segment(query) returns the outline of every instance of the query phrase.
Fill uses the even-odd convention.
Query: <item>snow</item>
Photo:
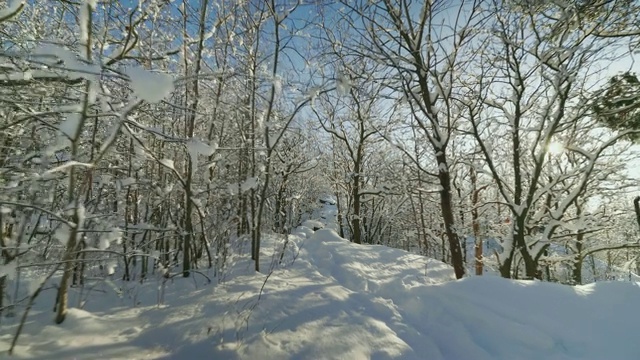
[[[276,76],[273,80],[273,87],[274,95],[276,96],[280,96],[282,92],[282,80],[281,78]]]
[[[85,1],[85,5],[80,6],[79,22],[80,28],[80,43],[86,46],[89,36],[91,23],[90,25],[90,12],[93,8],[89,2]]]
[[[292,231],[293,235],[297,235],[303,238],[309,237],[314,234],[314,230],[306,226],[302,225],[300,226],[298,226],[293,232]]]
[[[60,132],[61,132],[68,137],[74,141],[79,134],[81,125],[81,115],[78,113],[68,113],[65,120],[59,127]]]
[[[317,220],[307,220],[302,223],[302,225],[303,227],[311,229],[321,229],[325,227],[325,224]]]
[[[126,72],[130,79],[131,83],[131,87],[137,97],[149,103],[158,103],[168,96],[173,92],[174,88],[173,78],[170,75],[162,73],[148,71],[141,68],[135,67],[127,70]]]
[[[68,226],[67,226],[63,224],[54,232],[54,237],[61,245],[66,246],[70,238],[71,230]]]
[[[252,189],[257,189],[258,183],[258,178],[256,177],[249,177],[240,185],[241,191],[244,192],[248,191]]]
[[[198,167],[198,155],[211,156],[216,152],[216,146],[207,144],[200,140],[195,138],[193,138],[186,142],[186,147],[189,154],[194,167]]]
[[[6,276],[8,280],[15,279],[17,270],[17,261],[13,261],[9,263],[4,265],[0,265],[0,277],[2,277]]]
[[[352,86],[350,79],[342,72],[338,72],[336,75],[336,89],[339,94],[344,96],[349,94],[350,91]]]
[[[25,4],[25,0],[9,0],[8,2],[8,6],[5,8],[1,8],[0,11],[0,19],[6,19],[16,14]]]
[[[254,190],[258,188],[258,177],[250,177],[239,183],[233,183],[227,184],[227,189],[229,193],[233,195],[237,195],[238,189],[242,193],[246,192],[250,190],[255,189]]]
[[[121,229],[115,228],[114,229],[101,235],[98,241],[97,248],[100,250],[106,250],[110,246],[112,242],[120,243],[122,235]]]
[[[160,159],[159,162],[162,165],[168,168],[169,169],[175,169],[174,166],[174,161],[170,159]]]
[[[48,170],[43,174],[47,175],[52,174],[58,172],[62,172],[71,167],[84,167],[89,168],[93,167],[93,164],[89,163],[85,163],[74,161],[67,161],[62,164],[62,165],[55,167],[52,168]]]
[[[79,61],[76,53],[64,47],[50,44],[43,44],[37,46],[32,53],[33,56],[37,57],[40,62],[56,67],[58,60],[63,61],[65,70],[67,70],[70,79],[80,79],[82,78],[93,81],[97,81],[101,72],[101,68],[95,64],[91,64]],[[46,78],[58,78],[61,76],[53,72],[41,70],[36,70],[31,72],[31,77]],[[24,75],[21,71],[12,76],[10,73],[8,78],[15,78],[24,79]]]
[[[350,243],[336,234],[336,206],[326,203],[288,237],[276,234],[263,237],[262,269],[273,269],[269,275],[254,272],[246,254],[234,259],[223,282],[210,284],[202,277],[165,279],[158,273],[144,283],[106,280],[84,288],[70,288],[70,304],[83,304],[83,309],[70,309],[67,319],[60,327],[52,323],[50,306],[55,295],[54,289],[45,291],[35,304],[16,351],[18,359],[87,359],[98,358],[121,359],[198,359],[204,357],[214,359],[523,359],[640,359],[640,344],[635,339],[635,328],[639,321],[640,285],[632,282],[604,282],[574,287],[544,282],[507,280],[494,276],[469,277],[456,281],[450,266],[438,261],[384,246],[363,246]],[[17,325],[15,317],[3,319],[0,325],[0,354],[7,349]],[[279,262],[278,249],[282,249],[287,238],[286,261]],[[107,264],[108,271],[113,271],[114,264]]]

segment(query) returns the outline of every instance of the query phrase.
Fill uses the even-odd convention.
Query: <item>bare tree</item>
[[[545,253],[555,232],[562,224],[564,215],[583,193],[600,166],[604,156],[625,134],[614,135],[604,139],[591,117],[590,102],[592,81],[597,73],[593,65],[596,61],[614,61],[603,56],[605,49],[613,44],[609,41],[602,41],[593,35],[600,25],[593,24],[578,31],[562,19],[548,18],[533,5],[514,10],[494,1],[492,11],[496,14],[487,40],[479,43],[478,72],[475,76],[477,90],[467,94],[462,101],[467,107],[472,132],[480,148],[503,202],[511,211],[513,234],[506,242],[505,250],[500,259],[501,276],[511,277],[515,259],[518,255],[524,263],[526,278],[541,277],[537,263]],[[561,144],[562,150],[580,158],[561,173],[550,175],[545,172],[550,168],[553,149]],[[551,208],[544,203],[545,196],[553,192],[555,206]],[[554,10],[567,10],[558,5],[553,5]],[[499,161],[507,155],[509,162]],[[581,135],[575,132],[576,125],[581,131]],[[542,225],[542,234],[535,234]],[[509,139],[498,143],[497,138]]]
[[[456,277],[460,278],[465,274],[460,243],[455,227],[448,147],[458,116],[452,101],[460,72],[465,65],[463,50],[474,39],[475,27],[483,21],[477,1],[461,1],[454,6],[448,1],[426,1],[421,4],[406,0],[386,0],[378,3],[366,2],[344,2],[349,9],[358,14],[361,25],[354,28],[362,39],[359,47],[353,46],[351,50],[386,66],[385,84],[403,95],[397,100],[403,102],[407,108],[406,114],[421,136],[413,141],[427,141],[433,153],[436,169],[430,173],[438,178],[440,186],[440,207]]]
[[[341,64],[342,72],[349,71],[341,76],[353,79],[342,79],[338,81],[350,82],[344,85],[343,94],[332,95],[328,94],[317,100],[321,104],[312,108],[317,117],[322,128],[345,147],[348,160],[346,177],[349,191],[348,200],[350,207],[349,217],[352,241],[358,244],[363,243],[363,222],[362,203],[365,196],[365,162],[369,156],[373,142],[379,140],[377,127],[374,123],[379,123],[381,110],[379,104],[381,87],[367,79],[357,80],[351,71],[352,64]],[[365,67],[365,73],[375,72],[375,70]],[[362,68],[364,63],[360,63],[359,68]]]

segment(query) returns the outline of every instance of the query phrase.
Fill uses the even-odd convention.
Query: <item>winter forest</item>
[[[638,323],[640,253],[640,67],[635,60],[640,49],[640,3],[628,0],[10,0],[0,4],[0,357],[27,359],[424,359],[564,359],[640,359],[640,344],[628,337]]]

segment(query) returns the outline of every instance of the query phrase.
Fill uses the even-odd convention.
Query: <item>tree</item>
[[[597,61],[615,61],[604,57],[604,51],[616,45],[615,41],[593,36],[594,28],[599,29],[598,23],[576,31],[570,23],[539,13],[534,5],[513,10],[494,1],[491,11],[497,14],[490,33],[483,42],[478,42],[478,74],[468,80],[476,90],[461,96],[461,101],[468,109],[470,130],[482,152],[486,165],[496,184],[503,202],[511,211],[513,231],[500,258],[500,271],[502,276],[511,277],[517,269],[517,257],[522,260],[527,278],[541,277],[537,264],[550,246],[554,234],[564,223],[565,214],[583,195],[601,167],[606,165],[602,160],[625,134],[603,137],[592,116],[590,104],[590,84],[595,75],[592,64]],[[561,173],[548,174],[554,165],[552,149],[558,142],[571,159]],[[560,5],[549,5],[556,11],[567,10]],[[494,140],[502,137],[510,140],[505,144]],[[549,195],[553,198],[552,203],[545,202]],[[539,228],[543,230],[539,235],[535,230]]]
[[[623,131],[627,131],[626,137],[631,141],[636,142],[640,141],[640,81],[635,73],[629,72],[614,76],[609,80],[609,84],[596,93],[594,104],[594,110],[598,119],[608,127],[615,130]],[[640,197],[636,197],[633,202],[638,226],[640,227]]]
[[[640,196],[634,199],[634,211],[635,209],[637,223],[640,229]]]
[[[418,131],[420,138],[413,140],[417,142],[427,141],[435,159],[435,169],[429,173],[438,179],[440,187],[440,205],[444,228],[451,252],[453,266],[457,278],[464,276],[464,267],[460,243],[455,226],[448,147],[458,117],[453,106],[453,90],[458,84],[458,73],[464,69],[463,49],[472,42],[475,26],[483,22],[477,1],[462,1],[452,9],[447,1],[425,1],[420,5],[404,0],[386,0],[378,3],[365,1],[345,2],[345,6],[360,17],[361,26],[353,27],[360,37],[357,44],[350,46],[353,52],[366,56],[386,67],[380,77],[387,87],[401,95],[396,99],[408,108],[404,114]]]
[[[25,294],[8,295],[4,290],[14,284],[18,290],[21,270],[32,266],[48,273],[38,290],[28,294],[23,320],[47,280],[62,272],[54,309],[56,322],[63,323],[69,305],[68,288],[83,285],[95,276],[121,275],[120,281],[145,280],[153,273],[167,278],[176,275],[209,277],[200,269],[214,267],[214,276],[220,276],[228,264],[236,225],[239,238],[253,231],[254,250],[259,252],[260,228],[287,231],[318,198],[320,176],[306,176],[316,169],[315,156],[306,151],[306,127],[290,131],[297,115],[315,97],[332,90],[324,83],[320,92],[292,58],[295,53],[304,58],[300,33],[288,25],[301,23],[289,17],[296,7],[283,8],[279,2],[252,4],[229,1],[172,2],[150,1],[129,6],[122,2],[74,2],[53,0],[38,2],[13,1],[0,11],[3,41],[0,47],[0,146],[0,232],[0,264],[11,273],[0,276],[0,300],[9,300],[8,310]],[[303,154],[288,153],[293,149]]]
[[[126,14],[130,22],[122,43],[112,38],[112,44],[122,44],[106,53],[103,37],[96,36],[100,25],[105,35],[116,27],[101,7],[96,8],[92,2],[79,4],[49,2],[43,5],[23,7],[28,14],[12,16],[10,26],[5,27],[7,37],[0,57],[16,65],[3,68],[2,89],[10,96],[2,100],[9,104],[7,116],[20,121],[3,123],[4,130],[9,133],[29,128],[33,143],[28,152],[18,152],[12,157],[5,153],[3,172],[8,180],[26,172],[46,175],[24,178],[12,192],[6,192],[0,202],[20,219],[15,226],[2,227],[9,239],[30,248],[42,249],[42,257],[54,256],[54,266],[50,267],[49,277],[61,268],[62,274],[55,306],[57,324],[64,321],[68,305],[68,288],[71,282],[82,285],[82,274],[89,250],[88,245],[98,241],[98,250],[104,251],[109,239],[96,236],[100,231],[98,224],[108,224],[105,202],[113,200],[105,195],[96,174],[118,149],[120,133],[134,134],[131,128],[136,124],[132,117],[145,104],[159,102],[173,91],[173,81],[171,77],[137,68],[115,70],[132,52],[139,39],[138,26],[150,16],[150,8],[137,8]],[[23,44],[25,34],[34,15],[51,21],[43,21],[44,26],[31,34],[34,46]],[[63,22],[71,20],[81,30],[79,34],[70,33]],[[125,91],[109,91],[124,84],[132,89]],[[153,92],[145,92],[148,82],[156,86]],[[124,10],[113,3],[113,12]],[[15,256],[11,259],[5,255],[5,261],[19,261]],[[67,44],[66,48],[45,43]],[[49,12],[58,13],[61,17],[50,17]],[[104,23],[94,20],[104,16]],[[28,300],[33,301],[39,290]],[[13,140],[22,141],[23,135]]]
[[[609,80],[609,84],[596,93],[594,104],[594,111],[599,120],[612,129],[625,131],[626,130],[640,130],[640,82],[635,73],[627,72],[614,76]],[[636,141],[640,140],[640,132],[634,132],[627,135],[630,140]]]
[[[283,84],[281,75],[284,59],[290,59],[296,51],[293,47],[299,35],[296,25],[292,29],[287,26],[287,22],[295,22],[294,15],[299,6],[305,6],[300,2],[282,5],[273,0],[264,3],[264,10],[273,26],[273,32],[270,37],[272,50],[271,51],[270,68],[266,74],[270,82],[268,94],[260,115],[262,136],[257,143],[263,147],[263,158],[259,165],[263,170],[263,176],[258,193],[258,201],[252,229],[252,246],[255,263],[255,270],[259,272],[260,251],[264,212],[268,201],[268,193],[273,175],[273,164],[275,153],[290,126],[301,111],[317,96],[335,89],[325,86],[318,89],[310,82],[298,84]],[[309,91],[303,92],[302,98],[298,97],[294,99],[284,92],[294,87],[296,93],[303,89]],[[286,101],[290,101],[289,106],[279,105]],[[296,67],[292,65],[288,69],[296,72]],[[284,85],[290,85],[289,89]]]
[[[345,93],[336,97],[327,95],[323,97],[323,110],[318,110],[316,106],[313,109],[323,129],[344,146],[348,159],[345,176],[348,180],[348,186],[349,190],[348,199],[351,209],[349,216],[352,241],[358,244],[363,243],[363,214],[361,208],[365,194],[364,187],[366,175],[365,170],[365,162],[369,156],[372,144],[376,141],[377,129],[373,124],[380,121],[375,114],[379,113],[379,96],[381,88],[366,79],[356,81],[355,77],[348,88],[344,89]],[[364,73],[373,73],[376,69],[367,69]],[[342,76],[352,77],[350,68],[348,73]],[[346,69],[345,63],[341,68]]]
[[[308,178],[313,185],[314,173],[319,164],[314,151],[309,145],[310,141],[306,139],[302,129],[296,131],[292,130],[283,137],[281,147],[274,152],[276,159],[274,163],[274,176],[273,183],[275,190],[274,204],[272,209],[273,213],[273,231],[280,234],[288,234],[293,227],[299,223],[299,212],[301,204],[299,204],[300,194],[306,186],[300,183],[301,179]],[[311,197],[312,199],[319,198],[319,194]],[[310,205],[315,204],[314,200]]]

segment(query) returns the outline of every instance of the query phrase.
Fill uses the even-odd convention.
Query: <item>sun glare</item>
[[[548,153],[552,155],[558,155],[562,154],[564,150],[564,146],[560,143],[556,142],[553,142],[549,144],[548,149]]]

